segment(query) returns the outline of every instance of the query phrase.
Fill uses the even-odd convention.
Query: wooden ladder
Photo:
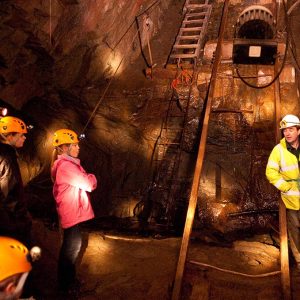
[[[195,64],[200,55],[200,51],[203,44],[203,39],[205,35],[207,28],[208,22],[211,12],[211,4],[208,4],[209,0],[186,0],[183,10],[184,14],[184,18],[180,29],[172,49],[168,62],[170,64],[175,64],[179,65],[182,63]]]
[[[186,220],[181,244],[172,293],[171,300],[177,300],[181,299],[181,290],[187,256],[188,248],[190,240],[197,202],[202,168],[208,132],[208,124],[212,107],[212,101],[216,82],[217,72],[221,59],[221,50],[226,22],[229,3],[229,0],[225,0],[223,8],[223,13],[220,28],[220,32],[216,49],[215,59],[212,68],[210,83],[208,89],[203,122],[197,157],[191,191],[190,195],[188,208],[186,216]]]
[[[164,201],[163,205],[165,210],[166,217],[164,222],[168,227],[173,225],[174,218],[173,213],[174,212],[175,198],[174,192],[182,182],[182,179],[178,179],[178,170],[181,163],[181,159],[182,145],[184,138],[189,110],[191,90],[195,74],[194,71],[178,70],[176,76],[171,85],[173,90],[171,98],[169,100],[167,111],[161,127],[161,131],[154,150],[153,169],[156,171],[151,184],[153,188],[152,192],[159,193]],[[180,79],[180,85],[184,83],[185,87],[180,93],[177,93],[176,88],[173,84],[178,79],[182,77],[182,74],[187,74],[188,78],[188,82],[185,82],[185,79]]]

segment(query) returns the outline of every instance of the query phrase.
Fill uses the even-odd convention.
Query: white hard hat
[[[293,127],[295,126],[300,127],[300,121],[298,117],[294,115],[290,114],[289,114],[284,117],[283,118],[280,123],[280,129],[284,129],[289,127]]]

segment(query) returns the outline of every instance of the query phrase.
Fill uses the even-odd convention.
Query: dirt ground
[[[62,299],[103,300],[167,300],[171,299],[172,288],[181,241],[180,237],[165,237],[158,235],[143,238],[133,234],[129,235],[98,231],[84,231],[84,243],[81,257],[77,270],[77,276],[81,283],[79,292],[75,295],[66,296],[58,293],[56,278],[57,261],[60,244],[60,235],[57,229],[51,230],[39,222],[35,222],[34,227],[35,244],[41,246],[43,253],[41,260],[35,264],[31,276],[30,294],[38,300]],[[182,299],[188,300],[195,299],[221,299],[241,299],[278,300],[283,299],[280,277],[279,249],[268,234],[254,236],[246,240],[240,240],[226,246],[209,244],[195,240],[191,240],[182,289]],[[291,284],[293,299],[299,299],[300,291],[300,273],[296,270],[291,260]]]

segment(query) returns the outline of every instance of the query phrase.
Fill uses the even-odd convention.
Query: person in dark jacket
[[[22,242],[29,247],[30,245],[31,218],[28,212],[26,202],[24,196],[24,189],[18,162],[18,158],[17,149],[23,147],[26,137],[27,129],[25,123],[16,117],[8,116],[0,119],[0,235],[12,237]]]

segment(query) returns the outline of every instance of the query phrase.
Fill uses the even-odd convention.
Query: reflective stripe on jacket
[[[288,209],[299,210],[300,206],[299,200],[300,196],[299,184],[300,184],[298,160],[295,155],[288,151],[286,144],[285,138],[283,138],[273,149],[269,157],[266,169],[266,176],[270,183],[280,190],[282,199]]]
[[[58,155],[58,159],[55,161],[51,171],[52,178],[54,178],[53,194],[56,201],[56,206],[62,228],[68,228],[77,224],[88,220],[94,218],[94,213],[90,202],[88,193],[95,189],[97,186],[97,181],[95,175],[86,173],[80,164],[80,160],[67,155]]]

